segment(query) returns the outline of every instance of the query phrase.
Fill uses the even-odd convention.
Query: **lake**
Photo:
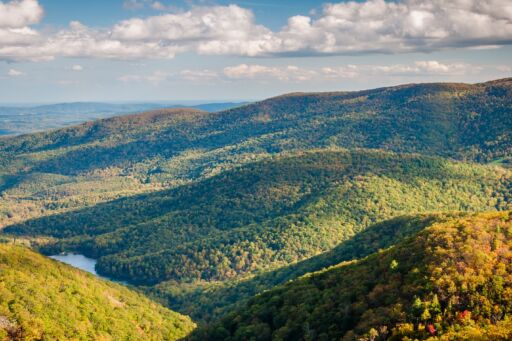
[[[89,258],[81,254],[69,253],[54,255],[48,257],[53,259],[72,266],[81,270],[91,273],[96,276],[100,278],[122,284],[124,285],[128,285],[128,283],[124,281],[119,281],[108,278],[100,275],[96,272],[95,267],[97,260],[92,258]]]
[[[88,272],[100,277],[95,270],[95,266],[97,262],[95,259],[89,258],[83,255],[79,254],[74,254],[70,253],[68,254],[64,254],[49,256],[51,258]]]

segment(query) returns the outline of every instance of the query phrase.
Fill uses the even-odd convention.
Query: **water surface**
[[[53,259],[72,266],[90,273],[100,278],[107,280],[113,281],[127,286],[127,282],[114,280],[110,278],[106,277],[100,275],[96,272],[95,267],[97,260],[92,258],[89,258],[81,254],[71,253],[63,253],[63,254],[48,256]]]
[[[62,254],[50,256],[50,258],[54,259],[72,266],[77,268],[88,272],[100,277],[96,272],[95,267],[97,260],[90,258],[83,256],[85,255],[69,253],[67,254]]]

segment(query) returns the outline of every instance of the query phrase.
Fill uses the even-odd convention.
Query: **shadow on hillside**
[[[233,311],[234,307],[243,305],[250,298],[260,293],[309,273],[321,270],[344,262],[363,258],[371,254],[390,247],[402,240],[413,235],[436,222],[440,222],[455,217],[463,215],[463,213],[452,213],[448,214],[430,214],[402,216],[378,223],[371,226],[338,245],[332,250],[288,266],[282,267],[272,271],[257,274],[251,279],[240,281],[229,281],[221,286],[210,287],[206,286],[192,291],[174,295],[167,288],[175,286],[179,287],[181,283],[164,283],[152,288],[147,288],[149,294],[165,303],[172,309],[191,315],[194,320],[206,323],[217,319],[228,311]],[[200,302],[197,306],[190,302]]]
[[[82,235],[97,235],[113,231],[118,228],[135,225],[170,213],[196,210],[199,225],[212,224],[222,229],[228,229],[253,223],[297,210],[334,185],[368,174],[376,174],[400,181],[414,184],[426,180],[439,180],[463,178],[464,174],[457,174],[449,165],[448,161],[435,158],[427,158],[414,155],[400,155],[377,151],[324,151],[310,152],[247,164],[193,184],[184,185],[177,188],[123,198],[74,211],[32,219],[15,225],[8,226],[4,231],[8,233],[35,235],[47,235],[60,238]],[[290,186],[298,188],[302,192],[298,197]],[[209,216],[207,222],[199,218]]]

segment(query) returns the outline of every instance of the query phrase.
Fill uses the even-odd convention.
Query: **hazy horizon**
[[[320,92],[344,92],[342,91],[354,92],[374,89],[384,87],[391,87],[409,84],[449,83],[455,83],[478,84],[512,77],[512,75],[509,77],[504,77],[485,79],[480,81],[470,82],[459,81],[455,80],[451,81],[440,81],[436,82],[424,81],[391,84],[382,86],[378,86],[366,88],[359,88],[351,90],[333,89],[334,90],[314,91],[301,90],[293,91],[287,91],[271,95],[267,97],[255,98],[235,98],[231,99],[227,98],[209,99],[186,99],[182,100],[176,99],[148,99],[112,100],[101,100],[93,99],[80,100],[50,101],[28,102],[4,102],[0,101],[0,106],[5,107],[31,107],[51,105],[67,104],[91,103],[120,105],[125,104],[157,104],[180,105],[197,105],[219,103],[238,103],[255,102],[264,100],[270,98],[297,92],[311,93]]]
[[[132,104],[140,104],[185,105],[196,105],[220,103],[237,103],[252,102],[261,100],[263,99],[241,100],[228,100],[230,99],[208,100],[198,99],[196,100],[137,100],[115,101],[88,100],[78,101],[69,100],[71,101],[54,102],[52,101],[46,102],[0,102],[0,107],[11,107],[15,108],[20,107],[25,107],[29,108],[41,106],[46,106],[66,104],[84,104],[88,103],[107,104],[115,105]]]

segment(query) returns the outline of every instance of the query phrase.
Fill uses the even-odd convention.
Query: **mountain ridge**
[[[6,232],[45,241],[36,245],[43,252],[77,251],[98,258],[97,270],[101,273],[136,284],[169,306],[203,321],[225,314],[237,298],[242,304],[252,295],[319,267],[332,265],[328,258],[348,260],[341,252],[364,257],[366,252],[349,251],[350,239],[376,243],[355,237],[378,222],[385,231],[387,219],[405,215],[453,211],[474,212],[510,209],[512,194],[509,164],[512,147],[512,83],[508,79],[481,84],[415,84],[353,92],[285,95],[221,112],[209,113],[188,109],[161,110],[89,123],[54,131],[0,140],[0,224]]]
[[[511,279],[507,266],[510,256],[511,239],[510,233],[511,223],[510,212],[487,214],[473,214],[431,225],[414,236],[404,239],[394,246],[356,261],[342,263],[318,272],[310,273],[254,297],[244,306],[232,312],[218,322],[192,333],[191,340],[242,340],[254,338],[261,340],[324,339],[358,340],[383,339],[397,340],[408,339],[448,340],[459,339],[507,339],[511,337],[510,306],[508,302]]]
[[[471,211],[508,209],[511,172],[498,166],[475,165],[435,158],[370,150],[366,151],[331,150],[305,151],[245,165],[199,182],[175,188],[97,205],[90,209],[44,217],[8,227],[5,232],[28,236],[57,238],[56,244],[42,245],[43,252],[51,254],[67,251],[77,251],[98,259],[97,269],[101,274],[135,283],[151,285],[164,281],[173,280],[186,282],[198,280],[215,281],[237,278],[302,260],[331,249],[376,222],[399,215],[435,211]]]
[[[249,102],[218,102],[186,105],[167,103],[153,103],[149,102],[145,103],[134,102],[126,103],[90,102],[71,102],[67,103],[61,103],[37,105],[33,106],[4,106],[0,105],[0,125],[3,129],[0,132],[0,139],[5,136],[13,136],[72,126],[85,122],[104,118],[113,117],[151,110],[169,108],[191,108],[213,112],[235,107],[248,103]]]

